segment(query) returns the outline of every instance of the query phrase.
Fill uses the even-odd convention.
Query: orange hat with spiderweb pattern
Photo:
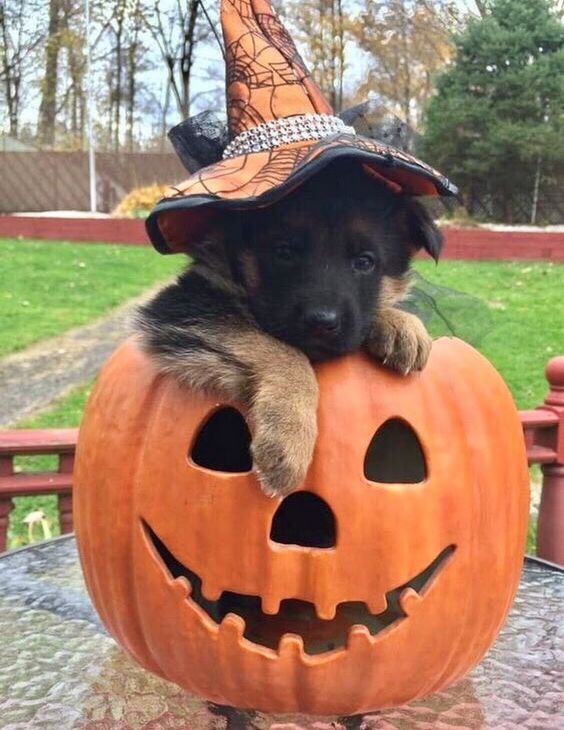
[[[340,117],[333,116],[331,107],[312,78],[287,31],[272,8],[270,0],[221,0],[221,19],[225,46],[228,131],[219,154],[180,185],[170,189],[168,195],[157,204],[147,220],[147,229],[153,245],[162,253],[186,252],[206,234],[218,209],[246,209],[266,206],[282,198],[338,157],[357,158],[367,171],[386,181],[398,191],[414,195],[454,196],[458,191],[443,175],[410,154],[383,141],[360,135]],[[189,150],[191,135],[187,132],[194,127],[191,119],[172,130],[171,138],[183,160],[192,159],[187,167],[193,171],[196,156]]]

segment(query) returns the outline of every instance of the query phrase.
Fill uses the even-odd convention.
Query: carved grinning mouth
[[[277,615],[268,615],[261,610],[261,597],[224,591],[218,600],[209,600],[202,594],[202,581],[200,577],[176,559],[147,523],[143,522],[145,532],[170,576],[174,579],[189,582],[188,602],[193,602],[219,625],[228,614],[234,614],[243,619],[245,625],[243,635],[248,640],[261,646],[276,650],[285,634],[299,635],[303,641],[304,651],[311,655],[332,651],[346,646],[349,633],[353,627],[363,626],[373,636],[407,617],[406,604],[408,600],[421,600],[432,581],[456,549],[453,544],[443,549],[430,565],[409,581],[386,593],[387,609],[377,614],[370,613],[365,603],[358,601],[349,601],[338,604],[334,619],[326,620],[318,618],[313,604],[307,601],[292,599],[282,600]]]

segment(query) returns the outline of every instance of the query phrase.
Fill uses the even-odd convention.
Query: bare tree
[[[191,86],[196,48],[207,40],[211,34],[211,30],[204,16],[200,0],[179,0],[171,7],[165,7],[161,0],[154,0],[152,12],[146,14],[147,26],[159,49],[162,58],[166,65],[171,92],[181,119],[190,116]]]
[[[143,9],[141,0],[133,0],[130,14],[129,33],[126,59],[127,91],[126,132],[126,149],[132,153],[134,145],[134,128],[137,94],[139,89],[138,72],[142,69],[144,48],[142,36],[142,32],[145,27]]]
[[[321,88],[335,110],[340,112],[343,101],[343,81],[345,69],[345,30],[347,19],[343,0],[294,0],[290,3],[275,3],[288,25],[296,29],[296,39],[301,49],[305,49],[305,53],[311,66],[311,71],[314,79]]]
[[[56,127],[61,126],[65,134],[65,146],[75,148],[82,147],[84,132],[85,103],[86,103],[84,87],[85,61],[84,48],[85,42],[83,22],[83,8],[81,0],[62,0],[61,11],[59,82],[58,103],[56,110],[57,120],[61,121]]]
[[[369,57],[365,83],[360,86],[359,93],[364,97],[371,92],[376,94],[411,126],[417,128],[422,107],[432,91],[432,80],[435,73],[446,65],[453,52],[449,34],[449,27],[453,21],[448,3],[430,2],[423,0],[389,0],[385,3],[375,3],[370,0],[363,0],[362,12],[351,25],[351,33],[360,47]]]
[[[146,68],[145,56],[146,48],[143,37],[146,30],[146,18],[149,11],[142,0],[116,0],[104,29],[106,38],[105,43],[109,45],[105,60],[107,85],[108,85],[109,143],[114,150],[120,149],[124,143],[129,152],[134,149],[134,125],[139,89],[139,73]]]
[[[4,93],[8,119],[10,135],[17,138],[19,133],[20,115],[24,96],[26,90],[25,86],[26,78],[33,68],[39,47],[45,38],[40,25],[32,21],[33,16],[38,10],[38,3],[34,0],[1,0],[0,5],[0,83]]]
[[[121,111],[123,100],[123,93],[122,86],[123,82],[125,61],[124,56],[124,47],[125,25],[127,10],[127,0],[116,0],[109,25],[114,37],[115,44],[112,49],[111,63],[113,64],[111,79],[110,112],[113,134],[112,145],[115,150],[119,150],[120,144],[121,120]]]
[[[49,0],[49,15],[48,32],[45,47],[45,59],[44,74],[41,86],[41,101],[39,109],[38,138],[41,144],[53,145],[55,140],[55,123],[56,117],[59,55],[60,47],[61,13],[62,0]]]

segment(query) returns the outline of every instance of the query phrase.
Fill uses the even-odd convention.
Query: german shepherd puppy
[[[316,439],[317,382],[310,363],[341,355],[363,347],[384,365],[403,374],[424,368],[432,342],[419,318],[394,307],[408,291],[410,258],[422,247],[437,259],[443,239],[426,210],[410,197],[392,192],[385,184],[369,177],[358,164],[343,161],[334,163],[283,200],[268,207],[249,211],[228,211],[219,215],[215,230],[193,250],[193,262],[180,277],[139,310],[136,325],[142,346],[153,358],[157,366],[190,387],[217,392],[227,399],[247,404],[251,430],[254,469],[266,495],[284,495],[300,484],[309,466]]]

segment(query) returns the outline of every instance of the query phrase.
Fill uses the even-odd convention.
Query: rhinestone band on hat
[[[342,119],[328,114],[317,114],[309,113],[307,114],[271,120],[252,129],[241,132],[226,147],[223,154],[224,159],[246,154],[270,150],[290,143],[319,140],[337,134],[356,134],[354,128],[345,124]]]

